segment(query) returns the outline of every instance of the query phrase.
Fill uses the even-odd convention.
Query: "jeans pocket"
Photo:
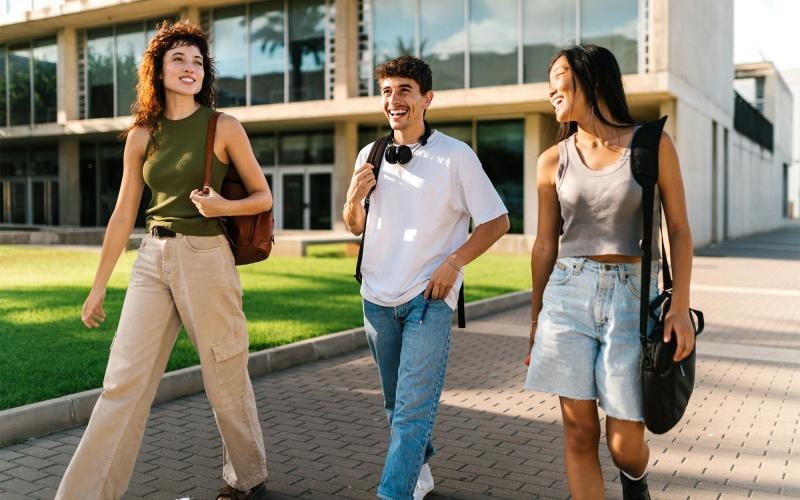
[[[573,275],[573,271],[572,267],[565,264],[559,260],[556,262],[548,280],[548,285],[562,285],[567,283]]]
[[[223,238],[212,236],[197,236],[185,235],[183,238],[186,246],[191,250],[198,253],[202,253],[213,252],[223,250],[226,243]]]
[[[209,394],[209,397],[218,409],[226,410],[237,407],[243,399],[246,393],[248,374],[247,368],[249,343],[245,327],[239,327],[224,338],[212,344],[211,348],[214,356],[215,391],[216,395]]]

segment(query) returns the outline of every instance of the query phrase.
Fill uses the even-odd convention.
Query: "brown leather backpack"
[[[223,226],[227,237],[229,241],[236,265],[242,265],[254,263],[267,259],[271,251],[274,240],[273,232],[274,222],[272,210],[253,215],[239,216],[231,216],[223,218]],[[239,175],[235,166],[231,163],[223,180],[220,193],[224,198],[231,200],[245,199],[249,194]],[[209,119],[207,132],[205,154],[205,167],[203,191],[207,193],[211,178],[211,167],[213,155],[213,148],[217,121],[221,113],[214,111]]]

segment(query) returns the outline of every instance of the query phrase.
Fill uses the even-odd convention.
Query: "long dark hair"
[[[582,44],[562,50],[553,57],[548,68],[548,74],[554,63],[563,56],[570,67],[574,86],[580,87],[584,94],[591,111],[600,121],[607,125],[615,127],[626,127],[636,123],[629,110],[623,87],[621,73],[618,63],[612,52],[605,48],[592,44]],[[577,131],[577,122],[572,121],[564,123],[559,123],[557,142],[562,141]],[[605,117],[599,105],[600,101],[604,102],[611,116]]]
[[[213,59],[209,55],[208,41],[204,33],[196,26],[187,21],[170,22],[164,21],[158,28],[145,50],[143,60],[138,72],[137,98],[132,107],[134,121],[130,128],[124,132],[123,137],[132,127],[139,126],[145,128],[153,135],[157,132],[160,117],[165,107],[165,88],[161,79],[164,55],[167,51],[179,46],[197,46],[203,58],[204,77],[201,89],[194,97],[195,101],[206,106],[215,107],[214,81],[216,76]]]

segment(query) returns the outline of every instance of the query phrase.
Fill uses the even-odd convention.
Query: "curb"
[[[0,448],[31,438],[86,424],[102,390],[100,388],[0,411]],[[288,368],[349,353],[368,346],[364,329],[360,327],[255,352],[249,354],[248,367],[251,378],[261,376]],[[166,373],[162,377],[153,404],[155,405],[204,391],[201,369],[198,365]],[[531,291],[525,290],[465,304],[465,316],[467,321],[530,303]]]

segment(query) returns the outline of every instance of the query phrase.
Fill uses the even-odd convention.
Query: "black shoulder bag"
[[[363,277],[361,273],[361,266],[363,257],[364,241],[366,230],[366,223],[370,206],[370,198],[376,186],[379,177],[380,167],[384,156],[384,152],[390,140],[390,136],[383,136],[374,142],[367,159],[367,163],[373,164],[373,171],[376,181],[376,185],[370,190],[365,199],[364,205],[365,213],[365,221],[357,261],[354,277],[359,284],[361,284]],[[459,291],[458,304],[458,328],[465,328],[464,289],[463,281]]]
[[[645,124],[635,133],[631,147],[631,166],[634,178],[643,188],[642,207],[643,217],[641,282],[640,337],[642,345],[641,367],[645,425],[654,434],[663,434],[673,428],[683,416],[694,387],[696,356],[696,348],[686,358],[677,363],[672,360],[678,344],[674,334],[668,344],[663,341],[664,320],[671,304],[672,283],[668,260],[662,237],[661,242],[662,250],[663,290],[655,300],[649,301],[651,273],[654,197],[658,176],[659,143],[667,116],[659,120]],[[704,317],[701,311],[690,309],[690,319],[695,329],[695,335],[700,334],[704,327]],[[655,326],[652,332],[648,332],[648,318],[655,320]]]

